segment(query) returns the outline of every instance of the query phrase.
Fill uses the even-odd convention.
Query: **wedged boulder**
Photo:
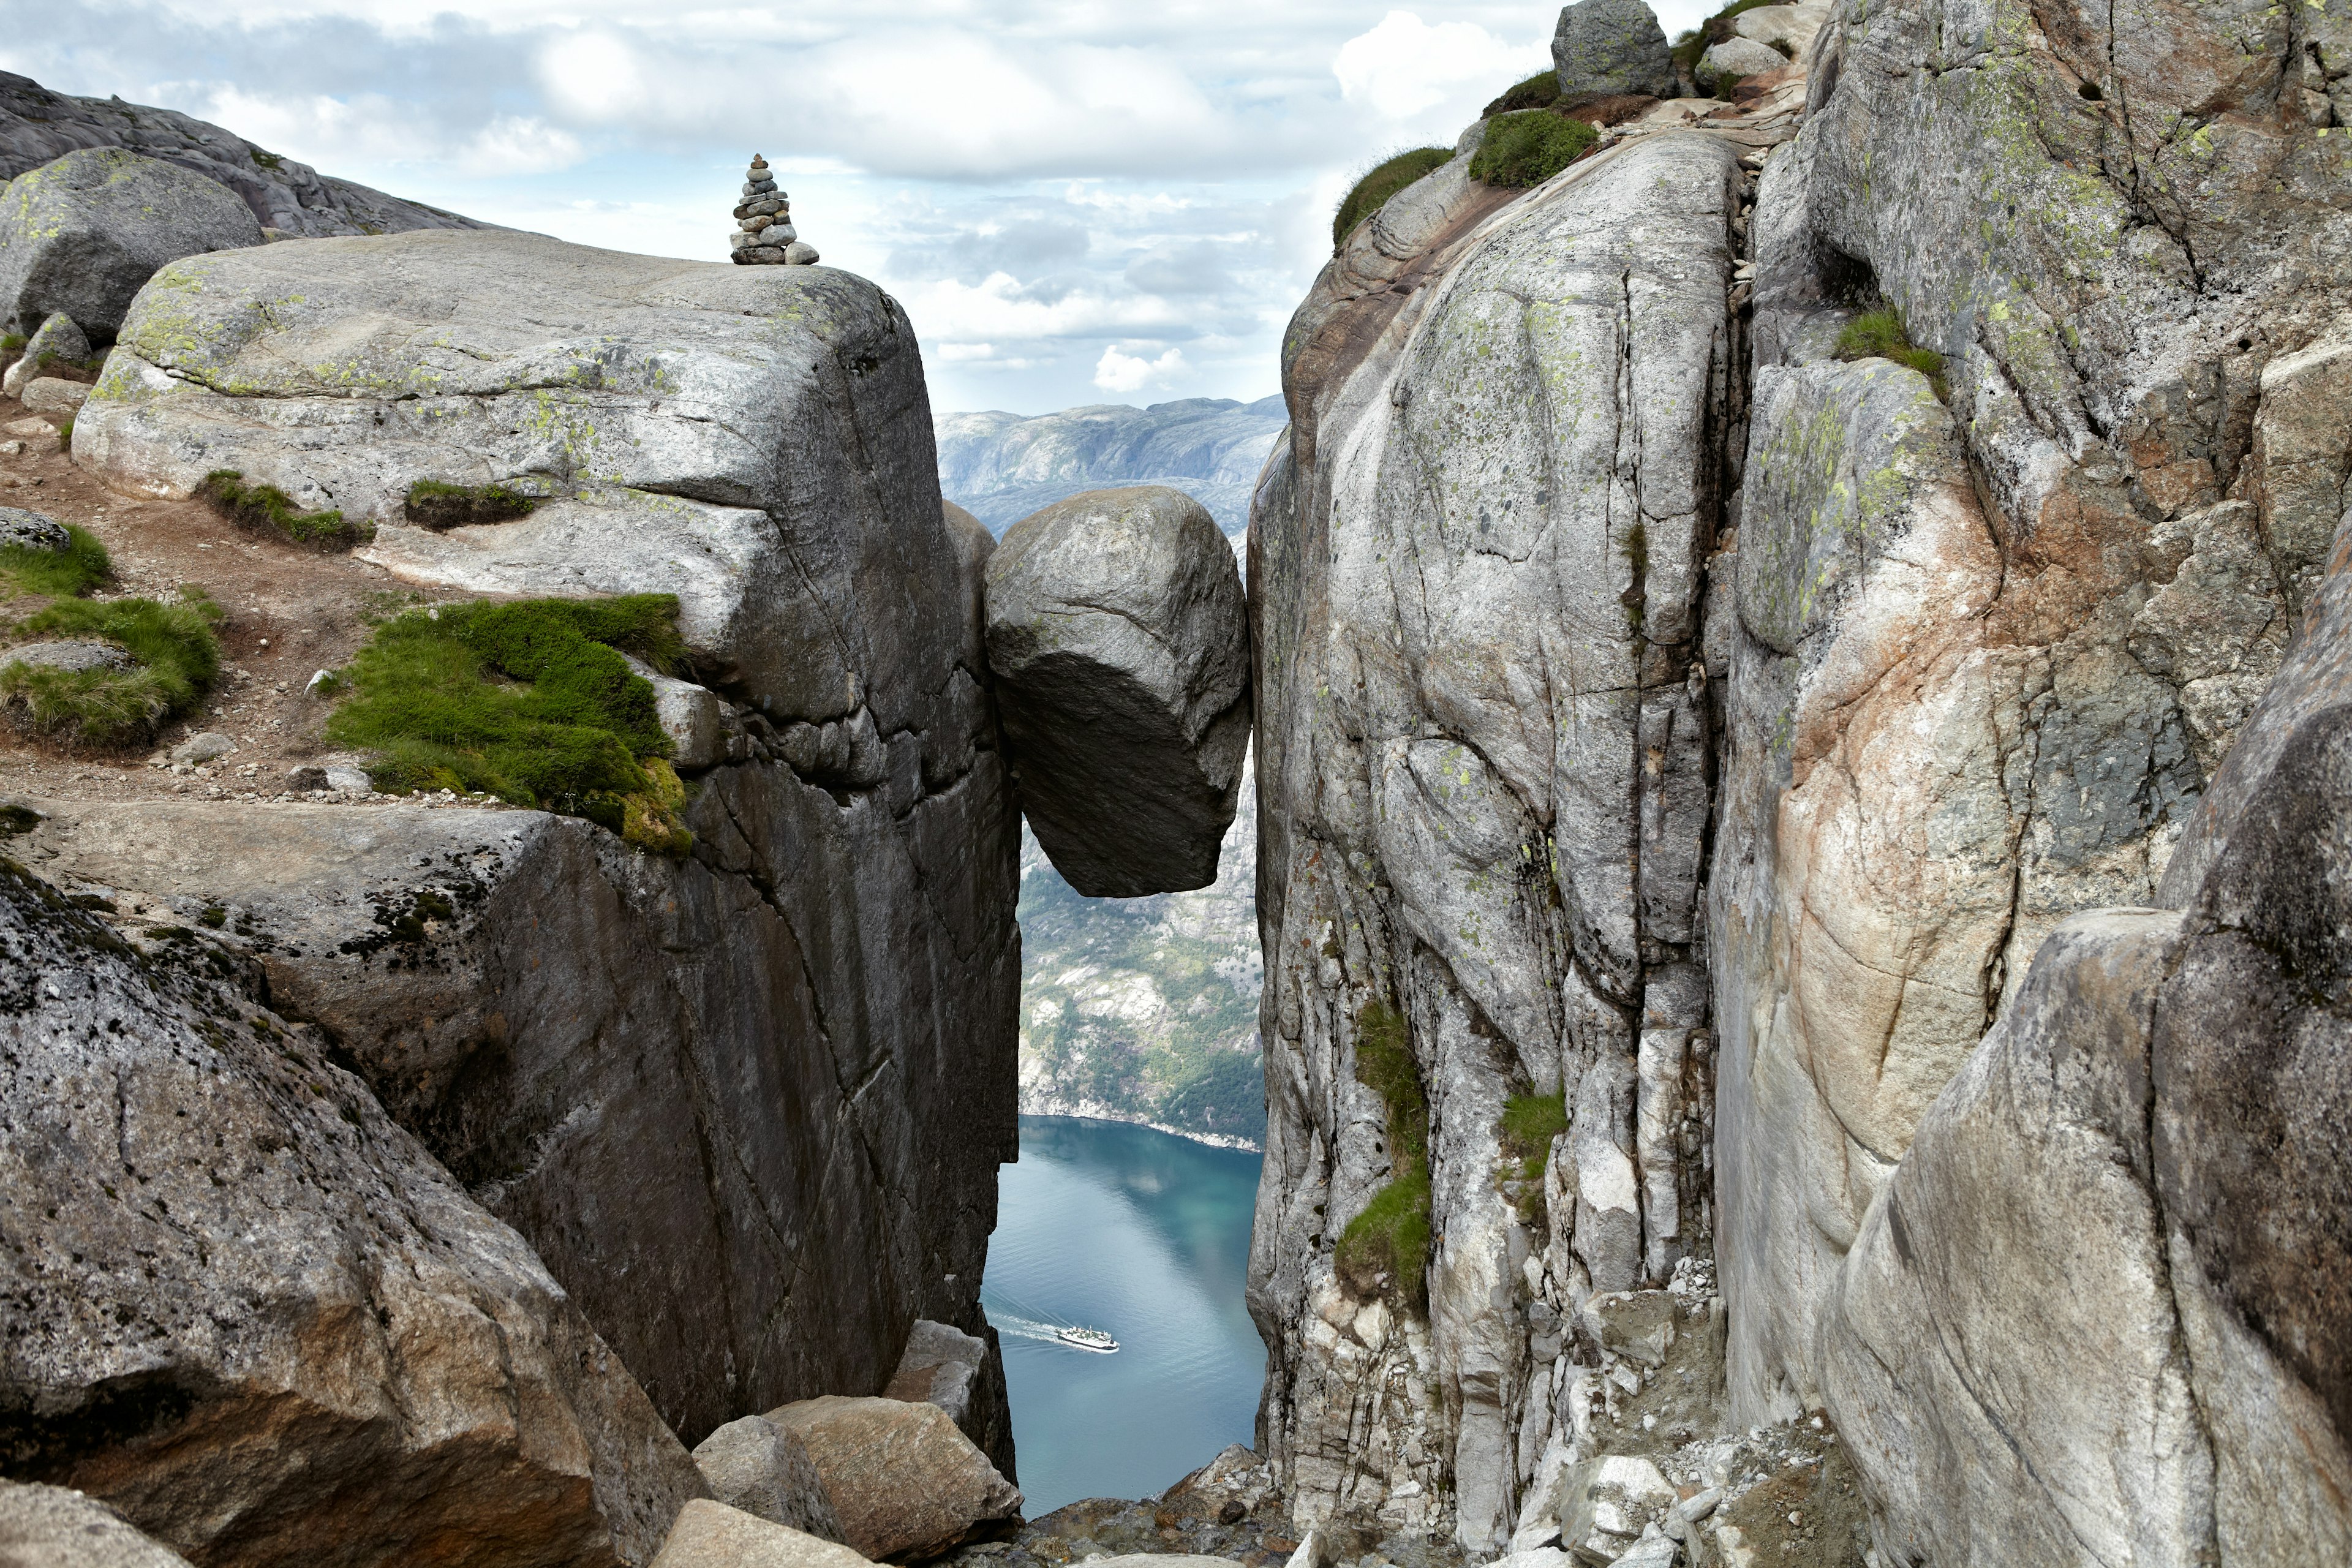
[[[911,1331],[898,1368],[884,1393],[884,1397],[907,1403],[928,1403],[938,1406],[969,1434],[968,1423],[973,1410],[973,1390],[988,1354],[987,1342],[944,1324],[919,1319]]]
[[[898,1561],[931,1556],[1019,1517],[1023,1496],[937,1406],[889,1399],[824,1396],[771,1410],[767,1418],[798,1436],[821,1479],[848,1545],[871,1559]]]
[[[1125,897],[1202,888],[1214,881],[1223,838],[1234,813],[1250,726],[1249,639],[1243,592],[1232,549],[1200,503],[1171,488],[1150,486],[1081,493],[1013,524],[987,561],[987,640],[1006,741],[1024,811],[1039,842],[1066,880],[1087,897]]]
[[[1578,0],[1561,9],[1551,47],[1562,98],[1589,94],[1642,94],[1666,99],[1676,95],[1677,82],[1671,50],[1654,13],[1645,0]]]
[[[13,863],[0,863],[0,1290],[10,1331],[0,1342],[0,1436],[13,1476],[86,1490],[194,1562],[267,1565],[394,1564],[442,1557],[462,1541],[469,1562],[561,1565],[646,1563],[702,1478],[639,1387],[518,1235],[486,1213],[303,1031],[211,975],[236,966],[187,942],[151,958]]]
[[[761,1415],[749,1415],[720,1426],[694,1448],[693,1457],[719,1502],[769,1521],[833,1541],[841,1539],[843,1529],[798,1434]]]
[[[652,1568],[859,1568],[869,1562],[850,1548],[710,1500],[699,1500],[686,1504]]]
[[[87,337],[70,318],[61,313],[51,313],[27,341],[21,356],[0,378],[0,394],[19,397],[26,385],[53,359],[78,363],[89,359],[93,352]]]
[[[53,313],[64,313],[83,331],[110,335],[120,328],[137,292],[161,267],[184,257],[263,244],[261,227],[242,201],[225,186],[186,169],[117,148],[79,150],[16,177],[0,193],[0,328],[30,334]]]
[[[1694,75],[1700,86],[1714,90],[1726,78],[1736,79],[1781,70],[1790,63],[1790,58],[1764,43],[1741,35],[1710,45],[1694,67]]]
[[[189,1568],[185,1559],[140,1532],[110,1507],[77,1490],[41,1485],[0,1481],[0,1568]]]

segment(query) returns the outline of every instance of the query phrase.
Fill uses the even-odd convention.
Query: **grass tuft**
[[[1380,1095],[1388,1110],[1388,1144],[1392,1176],[1345,1228],[1337,1247],[1336,1261],[1342,1278],[1360,1295],[1371,1296],[1386,1290],[1417,1311],[1425,1310],[1431,1207],[1428,1161],[1429,1111],[1403,1016],[1384,1002],[1368,1002],[1357,1016],[1356,1077]]]
[[[68,417],[61,421],[58,434],[59,450],[69,451],[76,421],[71,417]]]
[[[127,744],[145,738],[165,722],[195,704],[218,679],[220,647],[211,627],[222,613],[201,591],[184,589],[182,603],[169,605],[147,598],[98,602],[70,597],[59,598],[11,629],[24,640],[56,638],[104,641],[124,648],[138,663],[132,669],[68,671],[9,662],[0,649],[0,704],[20,726],[54,738],[104,746]]]
[[[1371,168],[1358,181],[1335,214],[1332,231],[1334,249],[1343,245],[1359,223],[1379,210],[1391,197],[1451,160],[1454,154],[1450,149],[1432,146],[1414,149],[1394,154]]]
[[[369,773],[378,787],[394,794],[430,789],[489,793],[510,802],[586,818],[649,850],[683,857],[694,842],[682,822],[685,789],[666,761],[674,746],[657,721],[653,687],[628,667],[623,649],[658,668],[674,668],[682,656],[675,595],[643,595],[600,600],[549,600],[449,605],[409,611],[382,625],[342,675],[356,693],[340,705],[326,726],[330,740],[379,753]]]
[[[465,525],[505,521],[528,516],[545,498],[530,496],[504,484],[470,487],[422,479],[412,485],[404,497],[404,511],[407,521],[431,530],[440,531]]]
[[[1946,360],[1940,353],[1913,344],[1900,313],[1891,306],[1883,305],[1860,315],[1842,331],[1834,349],[1839,359],[1848,361],[1874,357],[1885,358],[1911,368],[1927,377],[1937,399],[1949,404],[1949,387],[1945,376]]]
[[[1600,132],[1588,122],[1534,109],[1503,115],[1491,121],[1468,171],[1471,178],[1496,188],[1522,188],[1536,185],[1551,177],[1593,146]]]
[[[1517,1168],[1504,1171],[1498,1183],[1507,1192],[1517,1188],[1515,1206],[1522,1222],[1541,1230],[1549,1220],[1544,1178],[1553,1140],[1568,1129],[1569,1122],[1564,1094],[1517,1095],[1508,1098],[1499,1126],[1499,1144],[1504,1154]]]
[[[26,546],[0,546],[0,601],[19,596],[69,598],[84,597],[111,577],[110,561],[105,547],[96,537],[79,525],[67,524],[71,542],[64,551],[55,552]]]
[[[222,515],[246,528],[273,533],[291,542],[321,551],[346,551],[374,537],[372,524],[348,522],[340,510],[301,511],[283,491],[270,485],[248,485],[237,470],[219,469],[208,472],[194,492]]]
[[[1490,119],[1501,114],[1525,110],[1549,108],[1559,99],[1559,75],[1557,68],[1548,68],[1516,84],[1487,104],[1482,112],[1482,117]]]

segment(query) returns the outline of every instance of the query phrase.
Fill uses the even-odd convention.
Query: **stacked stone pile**
[[[740,201],[733,212],[739,227],[730,236],[733,259],[740,264],[813,264],[820,258],[816,248],[800,240],[791,221],[788,195],[778,188],[764,157],[755,153],[747,173]]]

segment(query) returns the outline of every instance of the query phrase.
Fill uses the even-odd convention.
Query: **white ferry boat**
[[[1103,1353],[1116,1352],[1119,1348],[1118,1342],[1105,1331],[1087,1327],[1070,1326],[1058,1329],[1055,1336],[1059,1342],[1078,1349]]]

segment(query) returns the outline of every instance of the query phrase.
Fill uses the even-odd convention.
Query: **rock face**
[[[389,1565],[466,1542],[464,1561],[556,1564],[646,1563],[701,1479],[642,1392],[520,1237],[481,1208],[303,1031],[212,976],[235,965],[191,942],[144,953],[12,863],[0,866],[0,1168],[5,1168],[0,1280],[11,1330],[0,1350],[0,1427],[13,1476],[87,1490],[197,1563]]]
[[[22,76],[0,71],[0,179],[11,179],[79,149],[121,148],[200,174],[237,195],[259,225],[288,236],[314,237],[385,233],[424,227],[479,228],[476,221],[319,174],[307,165],[266,151],[223,128],[167,109],[57,93]]]
[[[1643,94],[1664,98],[1675,94],[1676,81],[1672,55],[1654,13],[1643,0],[1578,0],[1561,10],[1551,47],[1562,98],[1583,94]]]
[[[81,1493],[62,1488],[0,1482],[0,1568],[187,1568],[186,1560],[140,1533],[114,1510]]]
[[[888,1399],[827,1396],[772,1410],[768,1418],[799,1437],[817,1472],[849,1546],[871,1559],[901,1561],[935,1556],[992,1524],[1018,1518],[1023,1497],[937,1406]]]
[[[643,857],[580,820],[503,811],[152,805],[61,809],[33,847],[47,868],[160,910],[233,909],[223,937],[252,952],[280,1006],[322,1025],[389,1110],[536,1249],[688,1442],[734,1418],[826,1392],[878,1393],[921,1317],[985,1334],[977,1303],[999,1163],[1014,1155],[1017,824],[984,679],[980,598],[985,533],[950,527],[938,492],[919,358],[905,318],[877,288],[836,270],[660,261],[513,234],[436,231],[232,252],[176,264],[145,292],[77,430],[78,459],[120,487],[180,492],[215,466],[381,524],[373,554],[419,584],[516,595],[675,591],[693,681],[720,700],[722,745],[686,814],[697,845],[684,864]],[[535,476],[564,496],[520,520],[433,531],[395,521],[418,479],[477,483]],[[1002,1412],[992,1371],[974,1396]]]
[[[1450,1491],[1463,1545],[1499,1547],[1567,1386],[1529,1353],[1528,1298],[1558,1315],[1590,1291],[1624,1289],[1700,1243],[1700,1180],[1674,1155],[1706,993],[1694,960],[1708,718],[1696,643],[1701,589],[1725,479],[1710,456],[1728,407],[1734,341],[1724,310],[1741,182],[1735,146],[1710,137],[1664,134],[1613,148],[1465,236],[1489,200],[1433,175],[1425,210],[1382,214],[1330,268],[1289,330],[1287,380],[1296,425],[1262,479],[1252,536],[1269,1132],[1252,1255],[1251,1303],[1271,1347],[1264,1434],[1302,1523],[1351,1510],[1442,1523]],[[1433,1230],[1428,1318],[1351,1300],[1332,1261],[1339,1235],[1390,1173],[1381,1103],[1354,1070],[1365,1018],[1375,1003],[1403,1015],[1430,1110]],[[1570,1185],[1534,1225],[1501,1194],[1497,1125],[1510,1096],[1567,1094],[1580,1131],[1547,1162]],[[1379,267],[1421,237],[1399,287],[1360,297],[1349,276]]]
[[[178,166],[117,149],[79,151],[15,176],[0,193],[0,325],[30,334],[53,313],[63,313],[82,329],[110,336],[121,326],[132,299],[161,266],[186,256],[260,245],[264,235],[252,215],[228,188]]]
[[[1127,897],[1201,888],[1214,881],[1223,837],[1233,817],[1250,729],[1248,626],[1232,551],[1202,508],[1179,491],[1150,487],[1079,494],[1011,528],[986,566],[987,647],[1023,807],[1041,846],[1071,885],[1087,897]]]

